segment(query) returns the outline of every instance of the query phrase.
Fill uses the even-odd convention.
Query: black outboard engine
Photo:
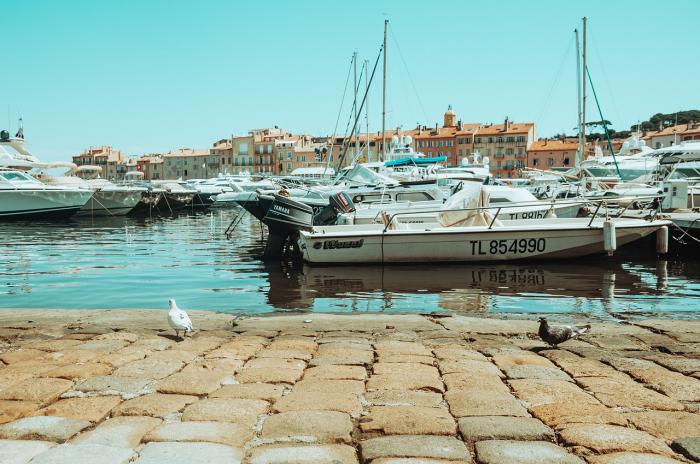
[[[6,142],[9,141],[10,137],[10,135],[8,131],[7,130],[3,130],[1,131],[0,132],[0,141]]]
[[[356,209],[352,200],[346,192],[340,192],[329,196],[329,205],[321,209],[314,217],[314,225],[332,225],[336,223],[338,214],[354,212]]]

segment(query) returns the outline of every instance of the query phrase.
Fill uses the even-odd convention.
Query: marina
[[[7,1],[3,9],[10,46],[0,97],[7,114],[0,127],[0,464],[688,464],[700,462],[700,117],[696,26],[700,4],[681,0],[640,5],[629,1],[454,3],[422,5],[390,0],[341,3],[312,0],[258,4],[217,0],[155,2]]]

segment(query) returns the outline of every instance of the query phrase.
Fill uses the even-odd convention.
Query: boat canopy
[[[486,210],[480,209],[489,206],[489,194],[487,190],[483,188],[481,184],[466,183],[462,189],[450,197],[444,204],[438,214],[438,221],[442,227],[488,226],[492,224],[495,226],[501,226],[500,221],[496,220]]]
[[[685,162],[691,162],[700,161],[700,149],[693,151],[679,151],[667,154],[662,158],[660,159],[659,163],[663,165],[673,164]]]
[[[446,161],[446,156],[438,156],[429,158],[421,157],[422,158],[414,157],[408,157],[390,161],[387,161],[383,164],[387,167],[393,167],[411,165],[428,165]]]

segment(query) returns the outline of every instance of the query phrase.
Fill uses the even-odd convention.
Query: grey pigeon
[[[539,320],[540,324],[538,334],[543,341],[556,348],[558,344],[562,343],[570,339],[572,339],[590,330],[591,326],[587,325],[580,328],[571,326],[561,326],[553,327],[549,325],[546,318],[540,316]]]

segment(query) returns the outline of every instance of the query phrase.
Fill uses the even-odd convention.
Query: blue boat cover
[[[435,157],[408,157],[390,161],[387,161],[383,164],[387,167],[401,166],[408,165],[425,165],[438,163],[446,160],[446,156],[439,156]]]

